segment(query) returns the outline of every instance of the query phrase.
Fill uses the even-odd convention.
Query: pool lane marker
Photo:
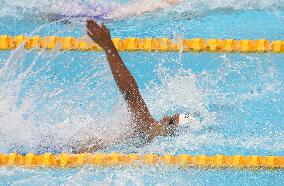
[[[152,52],[150,51],[165,52],[177,52],[181,51],[186,52],[230,52],[253,53],[264,53],[269,52],[280,53],[284,52],[284,40],[278,40],[270,41],[265,39],[253,40],[216,39],[190,38],[192,39],[180,39],[176,41],[166,38],[128,38],[122,39],[118,38],[114,38],[113,41],[116,47],[120,51],[144,51]],[[95,43],[87,41],[86,38],[63,37],[51,36],[47,36],[43,38],[39,36],[34,36],[29,38],[23,35],[18,35],[13,37],[8,35],[0,35],[0,50],[11,50],[16,48],[23,43],[25,43],[25,48],[28,49],[38,48],[49,49],[57,49],[70,51],[74,50],[81,51],[102,51],[102,49]]]
[[[101,167],[120,166],[132,166],[144,164],[145,165],[163,165],[183,167],[218,168],[234,168],[253,169],[257,168],[270,169],[284,169],[284,156],[254,156],[256,155],[249,156],[235,155],[231,156],[219,155],[210,156],[204,155],[191,156],[186,154],[178,155],[164,154],[166,155],[146,154],[124,154],[120,153],[102,154],[97,153],[97,154],[84,153],[80,154],[69,154],[65,153],[59,154],[53,154],[49,153],[37,155],[32,153],[29,153],[25,155],[22,155],[15,153],[9,154],[0,154],[0,166],[12,166],[35,167],[44,167],[67,168],[86,166],[97,166]]]

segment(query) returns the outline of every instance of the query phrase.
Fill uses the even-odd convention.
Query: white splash
[[[211,0],[141,0],[131,1],[127,3],[123,3],[115,1],[101,1],[87,0],[89,1],[77,0],[70,1],[64,0],[55,1],[47,0],[25,0],[21,1],[13,0],[2,0],[2,5],[0,8],[0,16],[15,16],[20,17],[25,15],[38,15],[37,18],[46,19],[48,15],[57,19],[61,17],[99,17],[102,19],[115,19],[141,15],[145,13],[159,11],[184,13],[188,13],[194,15],[202,15],[221,10],[250,10],[254,9],[263,10],[276,11],[284,7],[284,0],[217,0],[219,1]]]

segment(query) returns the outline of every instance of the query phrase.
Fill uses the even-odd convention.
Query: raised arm
[[[139,91],[137,84],[135,80],[123,62],[120,56],[111,39],[110,32],[103,24],[99,25],[92,20],[87,20],[87,26],[88,30],[87,33],[91,39],[99,45],[104,51],[107,57],[108,62],[112,73],[116,83],[120,91],[123,95],[130,109],[133,114],[133,118],[135,119],[135,123],[140,125],[134,127],[141,132],[147,132],[151,126],[149,126],[149,123],[153,123],[154,121]]]

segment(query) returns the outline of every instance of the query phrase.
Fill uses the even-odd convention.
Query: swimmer
[[[88,18],[101,21],[103,20],[118,19],[126,17],[131,16],[141,15],[145,13],[167,8],[175,5],[182,1],[180,0],[160,0],[156,1],[150,0],[141,0],[139,1],[131,2],[128,4],[113,4],[115,3],[109,4],[96,2],[91,4],[92,3],[82,3],[73,1],[68,4],[59,4],[53,5],[55,9],[61,9],[61,13],[54,13],[48,14],[49,20],[54,21],[62,20],[70,18]]]
[[[138,85],[128,69],[127,68],[121,58],[111,38],[109,30],[102,24],[100,25],[92,20],[87,20],[86,27],[87,25],[87,33],[89,37],[103,49],[107,58],[108,62],[110,68],[114,78],[117,86],[124,98],[130,111],[132,119],[133,136],[131,136],[133,139],[137,137],[142,137],[147,142],[151,142],[155,137],[160,136],[175,135],[177,128],[180,123],[185,123],[191,120],[192,116],[180,114],[175,114],[172,116],[164,116],[162,120],[156,121],[152,116],[139,91]],[[106,147],[95,140],[87,141],[92,144],[83,145],[78,152],[92,152]]]

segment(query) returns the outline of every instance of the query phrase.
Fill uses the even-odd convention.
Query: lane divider
[[[114,38],[113,41],[116,47],[120,51],[148,51],[171,52],[176,52],[180,51],[189,52],[234,52],[251,53],[256,52],[263,53],[267,52],[282,53],[284,52],[284,41],[280,40],[270,41],[265,39],[253,40],[245,40],[223,39],[208,39],[198,38],[184,39],[180,39],[176,41],[166,38],[125,38],[127,39]],[[0,50],[9,50],[17,48],[21,44],[25,42],[25,49],[31,49],[36,47],[48,49],[53,49],[57,48],[61,50],[68,50],[91,51],[101,51],[101,48],[96,44],[88,44],[85,40],[81,38],[67,37],[47,36],[43,38],[39,36],[34,36],[29,38],[23,35],[18,35],[13,37],[6,35],[0,35]]]
[[[78,167],[86,165],[97,166],[117,166],[130,165],[134,166],[139,164],[152,165],[157,165],[162,164],[171,166],[188,167],[222,168],[257,168],[284,169],[284,156],[247,156],[235,155],[231,156],[219,155],[211,156],[203,155],[193,156],[185,154],[175,156],[168,154],[164,155],[146,154],[141,155],[137,154],[123,154],[119,153],[103,154],[70,154],[64,153],[55,155],[49,153],[38,155],[31,153],[24,155],[13,153],[9,154],[0,154],[0,166],[14,166],[37,167],[52,167],[63,168]]]

